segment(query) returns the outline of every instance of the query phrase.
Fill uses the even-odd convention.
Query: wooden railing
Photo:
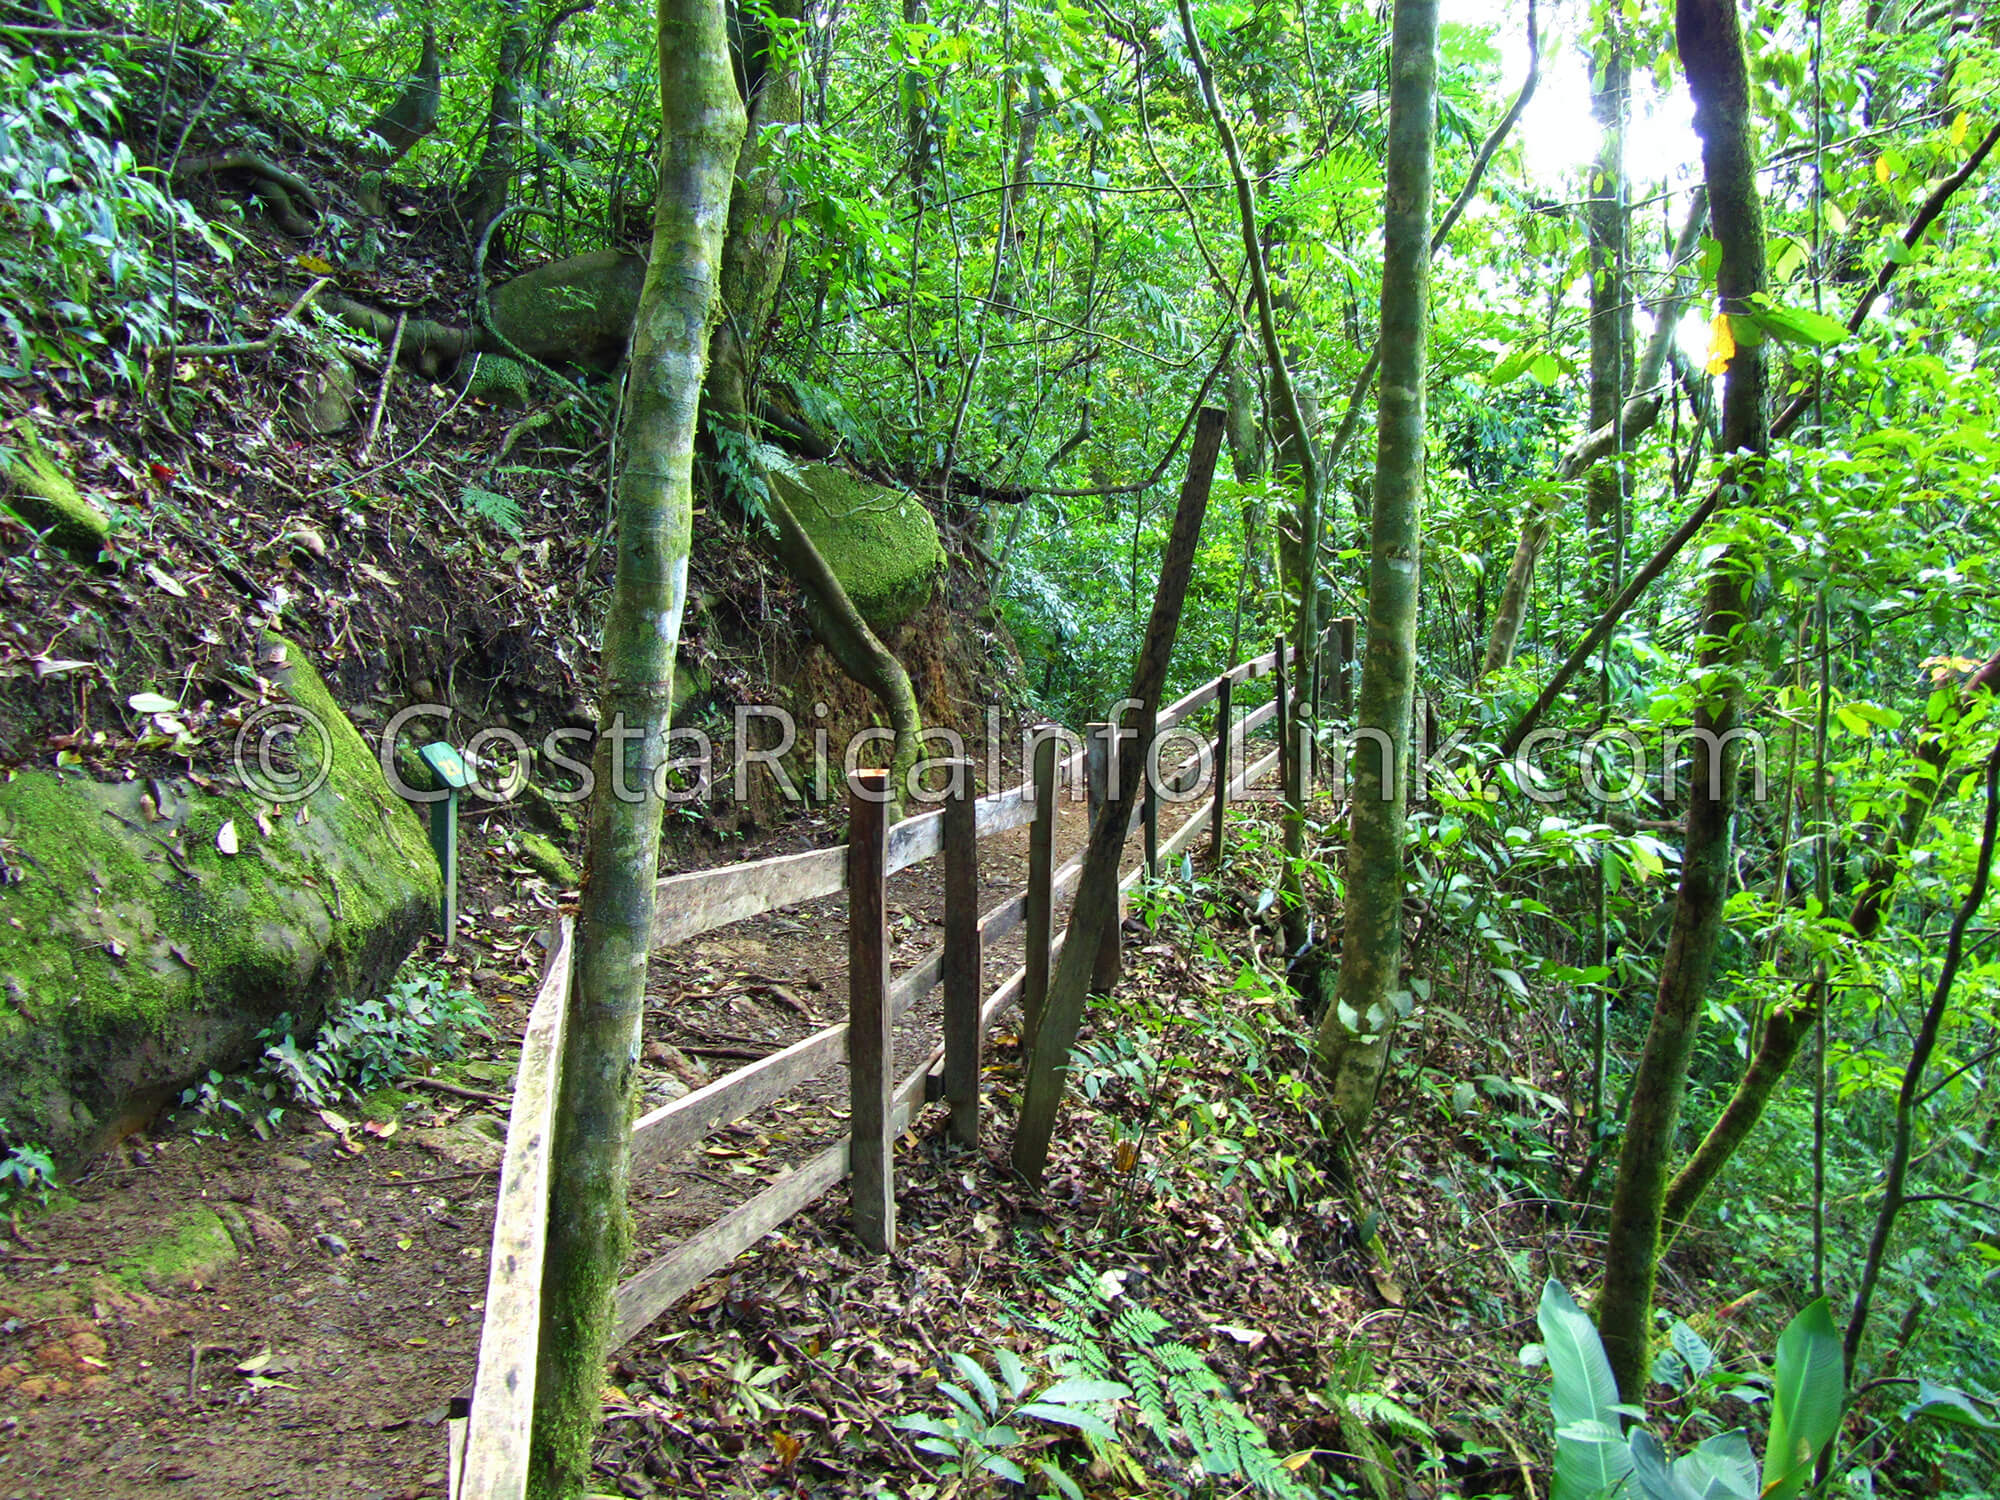
[[[845,1060],[850,1073],[850,1120],[866,1122],[619,1285],[612,1348],[622,1347],[685,1293],[851,1175],[856,1176],[856,1234],[878,1250],[894,1239],[893,1141],[928,1098],[949,1101],[955,1137],[976,1140],[981,1046],[994,1020],[1015,1004],[1038,1015],[1053,960],[1069,934],[1053,932],[1052,903],[1081,876],[1082,858],[1052,867],[1058,787],[1091,769],[1088,747],[1060,764],[1045,753],[1024,783],[974,800],[968,761],[957,780],[961,800],[884,827],[878,804],[852,799],[849,844],[661,878],[656,889],[655,948],[663,948],[779,908],[849,892],[850,1016],[642,1116],[632,1127],[633,1174],[667,1165],[710,1133],[756,1112]],[[571,919],[564,917],[550,941],[548,965],[524,1034],[500,1187],[476,1380],[450,1430],[449,1495],[455,1500],[513,1500],[525,1493],[558,1072],[571,966]],[[1280,747],[1227,776],[1254,731],[1287,712],[1283,647],[1210,680],[1159,713],[1156,734],[1217,703],[1213,744],[1160,778],[1159,788],[1175,794],[1195,788],[1211,748],[1218,788],[1162,844],[1156,840],[1159,789],[1149,789],[1130,826],[1147,833],[1145,858],[1120,880],[1121,891],[1206,835],[1219,858],[1226,806],[1277,765],[1291,777],[1301,758]],[[945,942],[889,982],[881,881],[942,853],[946,859]],[[1033,823],[1027,886],[985,912],[978,912],[977,845],[986,836]],[[906,1077],[892,1078],[895,1024],[941,982],[945,987],[941,1040]],[[1027,960],[995,988],[983,994],[984,954],[1024,923],[1031,942]],[[1353,640],[1351,622],[1336,622],[1330,633],[1335,706],[1345,710]],[[1230,712],[1236,685],[1275,672],[1277,695],[1238,720]],[[1320,684],[1314,683],[1297,717],[1319,719]],[[1101,774],[1090,783],[1093,818],[1101,795]],[[883,975],[882,995],[872,995],[871,973]]]

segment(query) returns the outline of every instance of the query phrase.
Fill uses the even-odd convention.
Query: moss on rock
[[[493,330],[518,350],[537,360],[611,366],[622,356],[629,339],[645,275],[645,262],[638,256],[616,250],[602,250],[536,268],[501,285],[491,296],[490,320]]]
[[[770,478],[875,634],[887,638],[929,601],[945,560],[936,525],[928,509],[913,495],[874,484],[832,467],[818,464],[790,473],[774,470]]]
[[[482,354],[472,367],[472,372],[467,381],[467,392],[473,398],[486,400],[494,404],[527,407],[530,397],[528,368],[519,361],[502,355]]]
[[[391,793],[372,754],[296,646],[276,679],[316,727],[297,736],[296,789],[310,794],[281,806],[247,788],[203,790],[189,783],[164,783],[165,805],[152,802],[141,783],[107,783],[42,771],[19,771],[0,784],[0,830],[22,879],[0,889],[0,1116],[71,1162],[141,1123],[208,1067],[231,1067],[257,1052],[257,1033],[288,1011],[301,1028],[315,1026],[329,999],[378,991],[434,916],[439,877],[422,828],[412,810]],[[232,822],[238,853],[223,854],[217,836]]]
[[[48,535],[53,543],[79,563],[93,563],[111,533],[108,518],[79,493],[43,447],[32,427],[26,427],[23,449],[11,452],[0,446],[0,472],[9,482],[0,504],[33,529]]]
[[[524,833],[518,838],[523,857],[530,866],[558,887],[564,889],[573,889],[579,886],[580,878],[575,866],[565,854],[547,838],[531,833]]]
[[[175,1216],[166,1232],[141,1247],[111,1269],[111,1278],[132,1291],[164,1292],[174,1288],[207,1286],[236,1263],[239,1249],[228,1227],[215,1210],[205,1206],[190,1209]]]

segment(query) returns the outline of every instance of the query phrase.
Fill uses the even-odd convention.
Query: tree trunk
[[[1693,720],[1702,742],[1694,754],[1679,888],[1650,1029],[1637,1067],[1608,1224],[1604,1284],[1596,1310],[1599,1329],[1624,1402],[1640,1401],[1649,1375],[1652,1295],[1659,1247],[1662,1197],[1697,1029],[1719,939],[1729,872],[1737,758],[1731,741],[1741,703],[1740,667],[1749,615],[1749,578],[1740,558],[1728,551],[1711,563],[1702,607],[1700,657],[1704,687]],[[1722,249],[1716,284],[1722,316],[1743,317],[1764,285],[1764,237],[1751,136],[1747,69],[1735,0],[1678,0],[1676,22],[1680,54],[1693,97],[1715,235]],[[1763,346],[1744,340],[1726,367],[1723,400],[1723,482],[1737,505],[1754,502],[1768,441]]]
[[[1318,591],[1314,586],[1320,518],[1321,474],[1313,433],[1277,328],[1277,309],[1257,225],[1252,184],[1246,172],[1234,129],[1224,108],[1198,34],[1188,0],[1179,0],[1179,15],[1203,99],[1222,145],[1234,188],[1244,251],[1251,278],[1261,343],[1281,439],[1290,434],[1288,459],[1297,465],[1299,476],[1295,519],[1297,528],[1299,603],[1294,619],[1295,672],[1306,681],[1317,639]],[[1282,831],[1287,857],[1282,878],[1286,896],[1283,919],[1288,953],[1295,956],[1305,947],[1307,916],[1299,867],[1304,850],[1304,800],[1287,797]],[[1276,730],[1284,744],[1297,744],[1292,724],[1277,724]]]
[[[526,67],[531,40],[529,15],[523,0],[502,0],[504,15],[492,83],[482,153],[457,196],[457,210],[469,243],[477,244],[487,228],[508,206],[521,135],[521,78]]]
[[[703,417],[712,439],[720,428],[734,435],[733,463],[754,467],[751,455],[759,346],[771,317],[789,248],[790,210],[774,158],[781,128],[800,120],[802,97],[796,58],[774,56],[767,28],[744,15],[738,70],[750,89],[749,126],[737,157],[719,278],[722,315],[713,334]],[[773,525],[772,551],[811,602],[814,630],[844,671],[877,699],[895,735],[891,759],[891,813],[902,804],[905,774],[920,752],[921,717],[910,678],[895,654],[875,635],[808,534],[770,483],[765,482],[759,503]],[[802,14],[801,0],[778,0],[772,15],[795,22]]]
[[[1633,393],[1620,407],[1617,422],[1595,423],[1564,456],[1558,470],[1558,479],[1567,482],[1589,472],[1616,448],[1625,450],[1652,428],[1664,406],[1663,385],[1679,321],[1687,304],[1692,278],[1673,269],[1664,296],[1652,306],[1654,329],[1629,387]],[[1539,503],[1524,526],[1496,608],[1482,668],[1482,676],[1503,669],[1512,659],[1527,612],[1535,567],[1562,499],[1560,492]],[[1671,254],[1670,269],[1683,266],[1693,254],[1707,220],[1706,190],[1696,189],[1686,221]]]
[[[1590,278],[1589,340],[1591,357],[1588,414],[1590,431],[1612,423],[1615,429],[1613,462],[1592,467],[1586,486],[1586,526],[1589,544],[1588,597],[1600,609],[1616,588],[1618,533],[1623,524],[1625,434],[1619,419],[1631,377],[1629,352],[1633,323],[1626,265],[1630,215],[1626,206],[1624,148],[1628,69],[1615,32],[1606,38],[1607,53],[1593,103],[1603,138],[1592,178],[1587,212]]]
[[[1201,410],[1144,640],[1127,698],[1138,706],[1118,721],[1136,727],[1136,737],[1117,751],[1117,773],[1093,822],[1071,913],[1070,933],[1050,981],[1032,1047],[1012,1156],[1013,1169],[1031,1180],[1039,1180],[1044,1169],[1066,1079],[1066,1069],[1106,928],[1115,942],[1119,907],[1119,864],[1152,739],[1223,434],[1224,414],[1213,407]]]
[[[1807,1037],[1813,1034],[1826,998],[1824,978],[1816,978],[1798,1002],[1774,1008],[1766,1018],[1756,1050],[1731,1097],[1701,1143],[1670,1183],[1664,1199],[1663,1220],[1670,1225],[1685,1220],[1755,1125]],[[1875,857],[1848,921],[1856,942],[1871,940],[1880,928],[1884,907],[1907,857],[1916,844],[1951,765],[1946,724],[1927,727],[1914,750],[1915,763],[1889,843]],[[1995,655],[1966,684],[1960,707],[1968,706],[1971,694],[2000,686],[2000,655]]]
[[[675,657],[685,600],[692,517],[691,463],[725,216],[744,117],[730,69],[721,0],[658,0],[658,48],[662,109],[659,181],[650,260],[631,347],[619,492],[616,584],[605,633],[587,863],[558,1114],[537,1384],[532,1487],[537,1496],[570,1498],[583,1492],[596,1428],[615,1286],[628,1245],[629,1132],[654,906],[662,809],[659,775],[665,763]]]
[[[1366,643],[1355,720],[1357,738],[1350,775],[1350,826],[1341,968],[1335,994],[1320,1020],[1315,1051],[1328,1078],[1333,1108],[1351,1146],[1373,1107],[1398,1011],[1404,889],[1403,846],[1421,551],[1431,209],[1437,86],[1437,0],[1397,0],[1394,13],[1380,329],[1381,370]]]

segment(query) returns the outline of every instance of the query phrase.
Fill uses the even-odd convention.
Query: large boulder
[[[490,318],[493,329],[507,342],[501,352],[521,352],[546,363],[568,362],[609,368],[623,356],[634,322],[645,275],[645,261],[636,255],[616,250],[602,250],[537,267],[500,285],[491,295]]]
[[[907,492],[880,486],[828,465],[812,465],[792,471],[771,469],[769,477],[875,634],[886,639],[929,601],[945,559],[935,522],[925,505]]]
[[[259,1054],[258,1033],[287,1011],[301,1029],[315,1025],[331,998],[377,994],[438,912],[439,874],[422,826],[410,806],[391,793],[375,757],[296,646],[274,641],[286,659],[265,668],[311,725],[295,737],[297,802],[179,778],[112,783],[39,770],[20,771],[0,785],[0,840],[8,883],[0,885],[0,1112],[9,1140],[44,1142],[63,1161],[74,1162],[140,1125],[209,1067],[232,1069]],[[247,761],[260,765],[255,726],[246,738]]]

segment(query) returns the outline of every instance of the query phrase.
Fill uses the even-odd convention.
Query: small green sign
[[[476,778],[457,750],[447,742],[437,741],[420,748],[420,757],[445,786],[454,791],[463,790],[472,786]]]

